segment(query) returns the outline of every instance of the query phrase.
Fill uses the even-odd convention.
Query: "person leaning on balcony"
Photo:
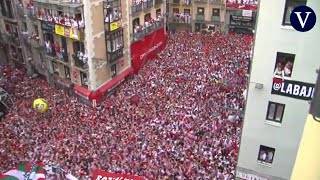
[[[52,51],[51,47],[51,43],[50,40],[46,40],[48,41],[45,41],[46,52],[49,53],[53,52]]]

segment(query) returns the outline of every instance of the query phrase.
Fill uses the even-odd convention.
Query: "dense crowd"
[[[10,93],[17,107],[16,111],[10,111],[0,123],[0,172],[4,172],[10,169],[19,161],[41,161],[46,164],[51,163],[57,164],[75,176],[81,179],[89,179],[92,175],[92,169],[97,168],[111,172],[132,174],[141,176],[147,179],[203,179],[230,180],[235,179],[235,170],[239,145],[242,118],[241,113],[244,101],[242,93],[245,89],[247,78],[246,74],[247,66],[246,60],[250,52],[250,43],[244,35],[204,34],[198,33],[181,32],[170,35],[166,49],[159,54],[156,60],[147,62],[137,75],[131,77],[115,89],[114,93],[95,108],[83,104],[75,97],[47,85],[46,81],[40,78],[34,78],[26,77],[22,71],[12,70],[6,70],[7,78],[6,90]],[[41,114],[32,109],[33,100],[40,97],[44,98],[50,103],[50,109],[45,113]],[[140,97],[137,102],[132,102],[132,96]]]

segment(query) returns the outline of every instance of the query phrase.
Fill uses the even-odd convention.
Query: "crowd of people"
[[[208,34],[185,32],[177,32],[169,35],[168,43],[166,49],[158,54],[158,58],[152,61],[148,61],[137,74],[133,75],[115,89],[113,94],[109,96],[95,107],[88,106],[79,101],[74,95],[67,94],[61,90],[49,86],[44,79],[27,77],[23,71],[6,68],[6,75],[7,81],[5,88],[10,94],[16,105],[15,110],[11,110],[0,123],[0,172],[5,172],[21,161],[40,161],[46,164],[55,164],[69,172],[80,179],[90,179],[92,175],[92,169],[97,168],[110,172],[131,174],[141,176],[147,179],[208,179],[235,180],[235,169],[239,147],[244,99],[242,92],[246,89],[247,79],[247,60],[249,56],[251,43],[246,40],[245,35],[225,35],[220,33]],[[49,110],[45,113],[39,113],[32,109],[32,101],[39,97],[47,100],[50,106]],[[136,102],[130,101],[133,96],[139,97]]]
[[[172,20],[179,23],[187,23],[191,24],[192,20],[192,15],[191,17],[190,13],[174,13],[172,18],[173,18]]]

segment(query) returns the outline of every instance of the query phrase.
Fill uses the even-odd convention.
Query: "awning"
[[[91,91],[90,91],[84,87],[77,85],[74,86],[75,93],[81,96],[87,98],[85,99],[89,99],[89,97],[91,93]]]
[[[120,74],[115,77],[104,85],[99,89],[100,93],[102,93],[102,94],[106,92],[110,91],[111,88],[115,86],[119,83],[127,76],[134,71],[132,67],[130,67],[124,71]]]

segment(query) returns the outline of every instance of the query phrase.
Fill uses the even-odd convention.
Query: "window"
[[[36,25],[34,25],[34,29],[36,34],[39,34],[38,26]]]
[[[179,13],[179,8],[173,8],[173,13]]]
[[[88,87],[88,78],[86,73],[82,72],[80,72],[81,84],[83,86]]]
[[[65,77],[66,79],[71,80],[70,72],[70,68],[68,66],[64,66],[65,73]]]
[[[115,64],[111,66],[111,76],[113,77],[117,75],[117,69],[116,64]]]
[[[268,123],[271,122],[273,124],[278,125],[282,123],[283,113],[284,115],[285,104],[275,103],[277,102],[271,102],[269,101],[267,113],[266,119]]]
[[[275,152],[275,148],[269,147],[262,145],[260,145],[260,147],[258,157],[258,162],[262,164],[271,165],[272,165],[274,157]]]
[[[290,15],[293,9],[298,6],[306,5],[307,0],[286,0],[286,2],[284,12],[283,20],[282,25],[286,25],[291,26],[290,19]]]
[[[220,16],[220,9],[214,8],[212,10],[212,16]]]
[[[79,51],[84,53],[85,51],[84,42],[78,41],[74,41],[73,44],[73,49],[74,53],[80,52]]]
[[[132,22],[133,26],[133,33],[135,28],[135,27],[140,25],[140,19],[139,18],[135,18]]]
[[[123,32],[122,30],[120,31],[115,32],[111,34],[108,34],[107,37],[107,51],[110,52],[114,52],[119,49],[123,47],[123,40],[124,42],[123,36]]]
[[[156,15],[157,17],[160,13],[161,15],[161,9],[157,9],[156,11]]]
[[[6,4],[8,12],[7,16],[10,18],[14,18],[13,11],[12,3],[11,0],[6,0]]]
[[[27,25],[27,23],[26,22],[22,22],[22,31],[26,32],[28,30]]]
[[[67,46],[67,42],[65,37],[61,36],[61,53],[64,60],[66,63],[68,60],[68,53]]]
[[[57,63],[52,61],[52,69],[53,73],[59,76],[59,70],[57,64]]]
[[[150,20],[151,18],[151,13],[148,13],[144,15],[144,22],[146,22]]]
[[[198,7],[197,12],[198,15],[204,15],[204,8],[200,7]]]
[[[190,15],[191,14],[191,10],[189,9],[184,9],[184,14],[189,14]]]
[[[290,54],[286,53],[277,52],[276,62],[275,64],[274,73],[274,77],[277,78],[286,79],[290,79],[292,75],[292,73],[294,62],[295,56],[294,54]]]

